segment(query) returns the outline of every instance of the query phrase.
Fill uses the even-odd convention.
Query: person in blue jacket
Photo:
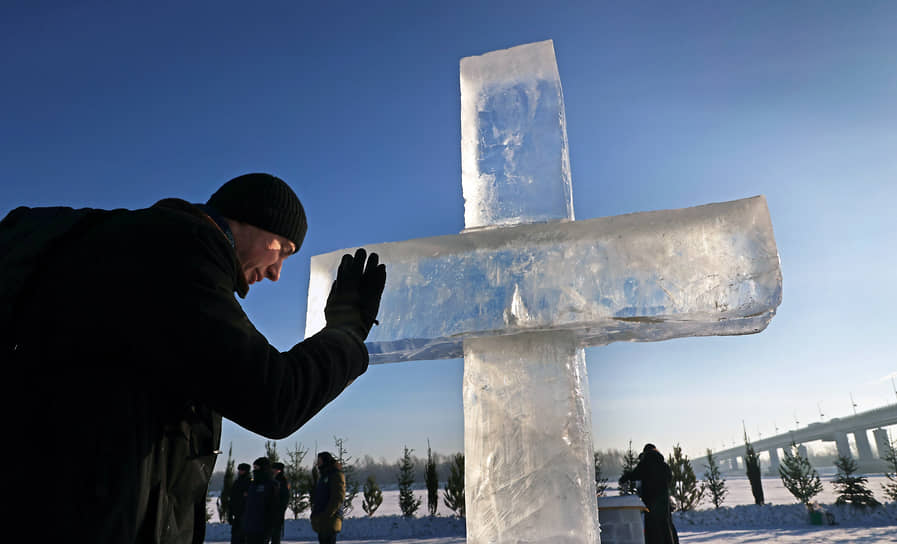
[[[248,491],[252,481],[250,472],[251,468],[249,464],[245,463],[240,463],[237,468],[238,472],[238,477],[231,486],[228,510],[228,520],[231,526],[231,544],[245,544],[245,537],[243,533],[242,525]]]
[[[253,462],[253,478],[248,490],[242,528],[245,535],[247,544],[269,544],[275,529],[279,529],[278,517],[280,513],[279,506],[279,484],[274,480],[270,460],[266,457],[262,457]]]

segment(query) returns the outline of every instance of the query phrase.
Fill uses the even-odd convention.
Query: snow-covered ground
[[[760,507],[754,505],[748,481],[743,477],[728,477],[727,481],[728,495],[722,509],[716,510],[704,502],[696,512],[674,513],[674,520],[682,543],[707,544],[744,544],[762,542],[780,542],[788,544],[829,544],[849,542],[865,544],[897,542],[897,503],[890,503],[878,509],[863,511],[833,505],[836,496],[828,477],[823,477],[825,490],[815,499],[835,516],[836,526],[810,526],[806,511],[783,487],[779,478],[764,478],[763,485],[767,504]],[[347,544],[461,544],[465,542],[465,526],[463,520],[450,516],[451,512],[440,502],[436,518],[426,516],[426,491],[415,492],[423,502],[414,519],[402,519],[398,501],[398,491],[383,491],[384,502],[372,518],[367,518],[361,507],[361,496],[356,497],[354,510],[348,515],[338,541]],[[288,511],[283,543],[318,542],[306,517],[296,521]],[[206,542],[229,541],[229,525],[213,522],[207,526]],[[879,476],[869,476],[869,485],[878,500],[883,500],[881,484],[886,478]],[[214,512],[213,520],[218,520],[213,498],[209,504],[210,511]],[[613,488],[608,494],[615,495]]]

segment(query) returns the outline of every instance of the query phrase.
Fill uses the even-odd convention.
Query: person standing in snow
[[[247,544],[269,544],[275,529],[280,527],[277,518],[279,511],[279,485],[273,478],[270,461],[267,457],[262,457],[253,462],[252,481],[248,489],[243,528]]]
[[[368,256],[363,248],[342,259],[324,311],[327,324],[321,331],[281,353],[252,325],[235,296],[245,297],[254,282],[279,280],[284,262],[301,248],[307,229],[306,214],[298,197],[284,181],[270,174],[256,173],[235,177],[216,190],[204,205],[168,198],[144,209],[15,208],[0,223],[0,362],[25,400],[12,396],[5,401],[12,427],[8,436],[46,439],[56,447],[37,450],[37,464],[54,467],[60,489],[77,490],[79,500],[48,519],[33,506],[42,502],[43,490],[26,486],[13,506],[12,517],[57,536],[73,526],[94,542],[200,544],[204,541],[207,488],[219,450],[222,416],[255,433],[277,440],[291,435],[367,370],[369,358],[364,341],[376,319],[387,272],[375,253]]]
[[[271,544],[280,544],[284,525],[285,513],[290,501],[290,485],[284,474],[285,465],[280,462],[272,463],[274,478],[279,486],[278,491],[279,495],[278,506],[279,514],[277,518],[278,524],[272,533]]]
[[[318,534],[319,544],[335,544],[337,535],[342,529],[342,504],[345,498],[346,486],[346,480],[340,464],[329,452],[320,452],[316,459],[316,467],[320,473],[312,495],[312,509],[310,519],[313,530]]]
[[[245,544],[245,537],[242,527],[242,521],[245,510],[246,500],[249,486],[251,483],[250,466],[246,463],[240,463],[237,468],[238,475],[230,490],[228,520],[231,526],[231,544]]]
[[[678,538],[672,521],[669,488],[672,478],[672,472],[662,455],[653,444],[647,443],[644,448],[637,466],[631,471],[624,474],[619,481],[642,481],[639,493],[648,510],[644,516],[646,544],[678,544]]]

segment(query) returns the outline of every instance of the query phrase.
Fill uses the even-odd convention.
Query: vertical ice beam
[[[465,225],[467,229],[491,226],[574,219],[570,168],[563,95],[552,41],[548,40],[465,58],[460,61],[462,186],[465,203]]]
[[[599,541],[585,354],[572,335],[560,331],[464,341],[465,477],[468,543],[550,543],[591,544]],[[460,60],[462,176],[466,229],[574,219],[564,103],[553,43],[549,40]]]
[[[596,499],[590,430],[591,419],[584,351],[576,348],[575,338],[568,331],[558,331],[476,339],[464,342],[464,404],[465,422],[467,543],[562,543],[591,544],[598,541]]]

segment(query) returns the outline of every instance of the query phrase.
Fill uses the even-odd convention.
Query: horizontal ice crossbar
[[[380,326],[375,326],[367,340],[372,363],[463,357],[462,342],[467,338],[546,330],[572,330],[581,346],[601,345],[616,341],[654,341],[687,336],[752,334],[764,330],[782,299],[782,281],[777,250],[765,198],[759,197],[682,209],[647,212],[579,221],[540,223],[469,231],[459,234],[364,246],[378,254],[387,266],[388,278],[379,313]],[[341,255],[352,252],[351,248],[312,257],[305,335],[313,334],[324,326],[323,308]]]

